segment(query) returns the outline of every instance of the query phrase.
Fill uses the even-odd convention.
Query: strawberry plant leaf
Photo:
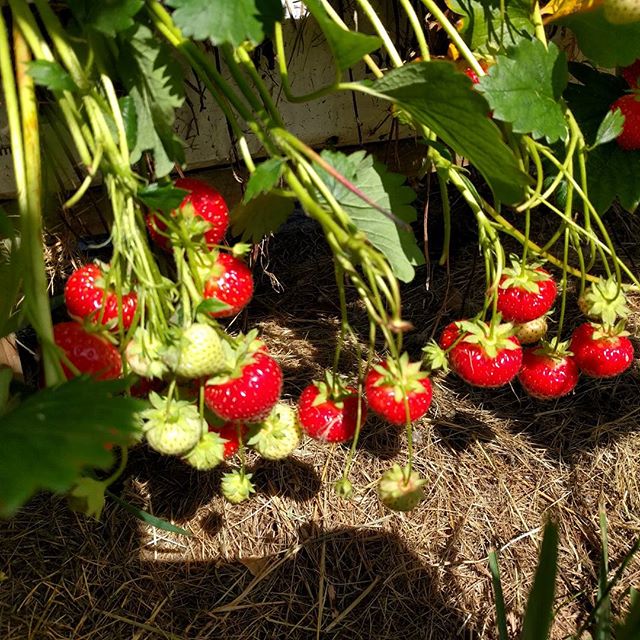
[[[411,231],[400,227],[392,220],[366,202],[321,168],[315,168],[330,190],[332,194],[358,228],[380,252],[384,254],[397,278],[404,282],[410,282],[415,274],[414,267],[424,263],[424,257]],[[388,171],[384,165],[377,162],[364,151],[357,151],[348,156],[342,153],[324,150],[321,155],[333,168],[368,197],[372,201],[384,209],[390,211],[405,223],[414,222],[417,216],[416,210],[411,205],[416,196],[414,191],[405,184],[405,177]],[[317,195],[325,208],[330,207],[319,194]]]
[[[231,308],[228,304],[221,301],[215,298],[207,298],[198,305],[196,309],[196,313],[216,313],[227,310]]]
[[[180,27],[185,36],[190,36],[197,40],[209,39],[214,45],[229,44],[235,47],[248,40],[254,45],[260,44],[264,38],[272,33],[275,22],[283,20],[283,9],[281,0],[202,0],[168,0],[167,4],[175,9],[172,16],[177,26]]]
[[[269,192],[276,186],[282,174],[283,169],[286,163],[286,159],[281,157],[277,157],[266,160],[259,165],[249,179],[243,199],[244,204],[248,202],[260,194]]]
[[[136,145],[137,137],[137,115],[134,100],[129,96],[125,96],[119,99],[119,104],[124,125],[128,149],[132,149]]]
[[[113,37],[118,33],[132,27],[134,23],[133,18],[144,5],[144,0],[102,0],[98,2],[91,0],[69,0],[69,6],[79,23],[86,28],[92,28],[103,33],[108,36]]]
[[[73,91],[77,90],[77,86],[71,77],[58,63],[44,60],[37,60],[29,63],[28,68],[28,72],[36,84],[47,88],[52,91]]]
[[[608,111],[597,130],[595,139],[593,143],[592,148],[615,140],[622,131],[624,122],[624,116],[619,108],[614,111]]]
[[[550,143],[566,138],[567,130],[562,107],[559,101],[568,79],[566,56],[552,42],[546,49],[543,43],[536,39],[530,41],[524,40],[514,47],[510,48],[506,56],[496,56],[496,64],[490,67],[488,75],[482,77],[477,87],[484,95],[491,107],[495,119],[512,123],[514,133],[530,134],[535,138],[545,137]]]
[[[556,24],[562,25],[570,28],[575,35],[582,53],[596,65],[607,68],[618,66],[628,66],[640,57],[640,22],[622,25],[612,24],[605,19],[602,6],[591,11],[582,13],[576,13],[558,20]]]
[[[480,172],[493,190],[497,198],[506,203],[517,203],[524,195],[524,187],[531,179],[519,169],[516,158],[502,139],[500,131],[488,116],[489,106],[484,97],[472,89],[472,84],[469,78],[455,69],[454,65],[446,61],[434,61],[406,65],[387,73],[385,77],[368,85],[382,96],[392,101],[435,133],[458,154],[468,159]]]
[[[172,185],[160,185],[154,183],[138,191],[137,194],[141,201],[152,210],[159,210],[168,214],[180,205],[189,192],[186,190],[178,188]]]
[[[271,193],[257,195],[248,203],[241,203],[234,208],[230,214],[232,234],[241,236],[242,241],[260,242],[262,238],[276,231],[287,219],[294,210],[294,203],[292,199]]]
[[[316,20],[327,40],[328,45],[332,53],[335,63],[340,71],[345,71],[361,60],[366,55],[380,48],[382,41],[379,37],[355,32],[344,29],[337,25],[329,16],[322,3],[318,0],[305,0],[306,7]]]
[[[131,152],[130,163],[136,163],[144,151],[152,151],[155,162],[155,172],[158,177],[166,175],[173,169],[174,163],[184,163],[184,151],[182,143],[173,131],[176,109],[180,107],[184,101],[182,72],[179,64],[170,55],[166,47],[150,29],[144,25],[139,25],[121,36],[119,64],[123,82],[135,109],[136,119],[136,141]]]
[[[0,517],[9,517],[38,490],[64,492],[76,483],[82,471],[87,468],[109,469],[113,462],[113,454],[104,447],[107,442],[117,446],[127,446],[139,428],[136,414],[147,405],[142,401],[118,395],[130,384],[127,380],[97,382],[81,376],[54,388],[45,389],[27,398],[19,406],[0,418],[0,439],[5,457],[0,469]]]

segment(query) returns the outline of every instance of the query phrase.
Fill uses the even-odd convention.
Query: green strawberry
[[[141,416],[144,422],[143,427],[149,447],[164,455],[185,455],[198,444],[203,433],[206,429],[206,423],[201,417],[196,407],[188,402],[163,398],[154,392],[148,397],[153,407],[142,411]]]
[[[603,5],[605,19],[612,24],[628,24],[640,21],[640,0],[604,0]]]
[[[252,434],[248,442],[262,457],[271,460],[277,460],[285,458],[293,452],[299,444],[301,436],[301,429],[297,421],[294,409],[283,403],[278,403],[272,410],[268,417],[262,422],[252,426]]]
[[[379,482],[378,490],[381,501],[390,509],[396,511],[410,511],[424,498],[423,485],[427,482],[414,471],[409,472],[407,467],[402,468],[398,464],[394,464],[392,468],[386,471],[382,476]]]
[[[160,351],[162,347],[161,342],[142,327],[138,327],[135,332],[125,351],[126,360],[129,367],[134,373],[145,378],[162,378],[167,371],[167,366],[160,357]]]
[[[210,325],[196,323],[179,332],[174,342],[163,354],[163,360],[179,377],[191,379],[206,377],[222,372],[226,367],[226,359],[221,340],[216,330]]]
[[[224,459],[224,455],[226,440],[221,437],[220,434],[214,431],[210,431],[203,434],[196,446],[184,457],[185,462],[196,469],[202,471],[208,471],[219,465]]]
[[[221,483],[221,490],[224,497],[230,502],[234,504],[238,504],[248,499],[251,493],[255,493],[255,489],[251,481],[252,474],[247,474],[241,470],[224,474]]]

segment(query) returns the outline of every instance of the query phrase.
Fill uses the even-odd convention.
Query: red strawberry
[[[461,333],[459,325],[461,321],[449,323],[442,332],[439,342],[440,347],[446,351],[454,344],[459,337]]]
[[[228,305],[228,309],[209,313],[214,317],[230,317],[236,315],[252,299],[254,284],[251,271],[245,263],[230,254],[220,252],[216,259],[209,275],[205,282],[203,295],[205,299],[214,298]]]
[[[90,333],[81,325],[75,322],[65,322],[54,325],[53,330],[55,343],[64,351],[67,358],[81,374],[87,374],[99,380],[106,380],[118,378],[122,371],[122,363],[120,354],[113,344],[95,333]],[[74,373],[63,363],[63,369],[67,379],[74,377]]]
[[[546,270],[538,266],[524,266],[516,259],[512,259],[512,268],[505,269],[498,288],[497,308],[505,321],[519,324],[523,324],[540,317],[550,310],[555,300],[557,293],[557,285]]]
[[[225,441],[224,448],[224,459],[227,460],[237,453],[240,445],[239,432],[244,442],[248,429],[245,424],[227,422],[219,426],[209,424],[209,431],[218,433]]]
[[[530,396],[543,400],[559,398],[568,394],[575,388],[579,377],[579,370],[574,358],[564,349],[555,350],[549,346],[541,348],[526,349],[523,353],[522,368],[518,375],[521,385]]]
[[[622,69],[621,72],[622,77],[626,80],[629,86],[633,89],[637,88],[640,83],[640,58],[632,64]]]
[[[431,403],[432,395],[432,386],[426,372],[421,371],[421,362],[409,363],[408,353],[403,353],[399,364],[391,359],[371,369],[365,378],[365,385],[367,401],[370,407],[379,415],[393,424],[400,425],[405,425],[407,420],[404,396],[406,395],[409,412],[409,421],[413,422],[423,416],[427,411]]]
[[[511,381],[516,375],[520,369],[522,358],[522,350],[518,340],[512,335],[513,327],[509,324],[496,325],[492,327],[481,321],[477,320],[472,322],[464,321],[459,324],[463,334],[461,340],[449,350],[449,359],[451,367],[462,379],[472,385],[489,388],[501,386]]]
[[[236,354],[236,365],[230,373],[221,374],[208,381],[205,387],[205,401],[208,407],[223,420],[233,421],[258,422],[265,418],[279,399],[282,387],[282,370],[276,361],[264,351],[261,344],[248,336]]]
[[[64,296],[67,309],[70,316],[78,321],[87,319],[95,323],[100,322],[105,325],[109,323],[117,325],[119,316],[117,294],[112,290],[106,291],[104,273],[97,264],[88,264],[73,272],[65,285]],[[132,325],[137,306],[137,295],[134,291],[122,296],[122,324],[125,331]]]
[[[607,330],[602,326],[597,326],[590,323],[584,323],[576,328],[571,338],[570,349],[574,354],[576,363],[583,373],[589,376],[597,378],[607,378],[619,375],[631,366],[634,355],[633,345],[627,336],[621,332],[614,329]]]
[[[475,71],[470,67],[468,67],[464,69],[465,76],[466,74],[471,80],[473,84],[475,84],[479,83],[479,78]]]
[[[635,150],[640,149],[640,100],[638,95],[634,94],[626,94],[621,97],[611,105],[611,110],[620,109],[625,118],[622,131],[616,139],[618,146],[625,150]]]
[[[183,200],[178,209],[188,219],[194,215],[210,224],[203,237],[210,248],[220,243],[224,238],[229,222],[229,214],[227,205],[220,193],[214,188],[199,180],[190,178],[181,178],[175,181],[175,187],[191,192]],[[147,219],[147,226],[151,237],[156,244],[165,250],[171,250],[171,244],[167,234],[167,225],[155,215],[150,213]],[[170,215],[176,216],[175,209]]]
[[[333,386],[330,375],[326,382],[315,382],[304,389],[299,399],[298,406],[298,414],[300,425],[307,435],[315,439],[333,443],[341,443],[353,439],[357,426],[358,408],[360,404],[361,426],[365,422],[367,410],[364,400],[358,399],[357,390],[338,381]]]

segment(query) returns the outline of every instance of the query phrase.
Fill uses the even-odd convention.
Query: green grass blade
[[[594,623],[593,636],[594,640],[608,640],[611,628],[611,605],[608,590],[608,534],[606,512],[600,511],[601,554],[600,558],[598,588],[598,603],[594,613],[595,619]]]
[[[492,579],[495,602],[497,629],[498,627],[499,640],[509,640],[507,628],[506,611],[500,575],[497,553],[494,549],[489,553],[489,569],[492,575]]]
[[[631,603],[630,608],[625,619],[617,628],[615,636],[616,640],[637,640],[640,636],[640,594],[637,590],[632,588],[630,595]]]
[[[528,599],[521,636],[521,640],[544,640],[548,638],[553,614],[553,606],[557,568],[558,538],[558,531],[556,525],[549,522],[545,527],[540,553],[533,586]]]

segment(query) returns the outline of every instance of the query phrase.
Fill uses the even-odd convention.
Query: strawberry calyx
[[[519,344],[511,339],[514,334],[514,326],[510,323],[502,323],[499,313],[492,318],[491,324],[479,319],[461,321],[457,324],[463,333],[460,341],[480,346],[489,358],[496,358],[498,354],[504,350],[516,350],[520,348]]]
[[[206,385],[219,385],[224,384],[234,379],[241,378],[245,367],[254,363],[256,354],[266,352],[266,346],[263,341],[258,338],[258,331],[254,329],[246,334],[240,334],[234,338],[225,333],[220,336],[227,339],[222,340],[221,344],[226,364],[226,368],[215,376],[211,377],[206,380]]]
[[[523,264],[519,258],[515,256],[511,256],[511,267],[504,268],[502,277],[499,287],[505,289],[514,287],[536,294],[540,291],[538,283],[551,279],[550,274],[543,270],[541,262],[531,262],[527,264]]]
[[[331,371],[326,371],[324,381],[313,381],[313,385],[317,388],[318,392],[311,405],[315,407],[329,402],[339,409],[344,409],[344,401],[348,398],[355,396],[357,392],[353,386],[348,385],[345,377],[340,375],[334,375]]]
[[[447,374],[449,370],[449,364],[447,356],[447,350],[445,350],[434,340],[432,340],[422,348],[424,354],[423,361],[431,372],[441,369]]]
[[[590,339],[594,340],[606,340],[615,341],[619,338],[631,335],[625,328],[626,324],[624,319],[621,319],[616,325],[609,325],[602,323],[597,323],[593,322],[589,323],[594,329]]]
[[[618,318],[626,319],[630,314],[625,293],[629,286],[618,283],[614,277],[602,278],[592,284],[579,299],[578,303],[581,310],[587,317],[593,320],[601,320],[602,324],[608,326],[613,326]]]
[[[573,355],[569,348],[570,341],[560,341],[557,336],[548,341],[543,341],[539,346],[535,348],[533,352],[535,355],[547,357],[559,363],[563,361],[565,358]]]
[[[421,369],[422,361],[410,362],[408,353],[404,351],[398,360],[388,357],[383,364],[374,365],[373,368],[380,376],[374,383],[374,387],[392,387],[394,391],[394,397],[396,402],[401,402],[405,395],[414,392],[420,393],[424,392],[424,387],[421,381],[428,377],[429,373]]]

